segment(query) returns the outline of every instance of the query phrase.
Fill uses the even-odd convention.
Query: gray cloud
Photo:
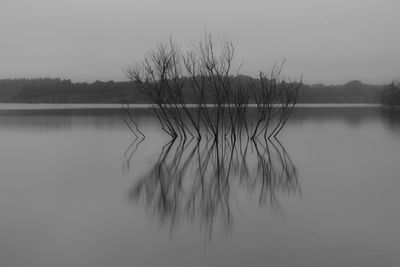
[[[217,39],[224,38],[233,40],[237,47],[237,60],[245,63],[243,72],[256,75],[260,68],[267,69],[285,56],[288,60],[284,73],[295,78],[303,74],[306,82],[342,83],[354,78],[373,83],[387,82],[400,75],[400,36],[397,29],[400,24],[400,1],[394,0],[279,0],[262,1],[214,0],[192,1],[184,0],[139,0],[135,1],[121,0],[57,0],[2,0],[0,12],[0,78],[11,77],[29,77],[46,76],[68,78],[78,81],[109,80],[125,80],[121,69],[140,57],[157,42],[166,40],[171,36],[184,47],[194,45],[202,38],[205,29],[214,34]]]

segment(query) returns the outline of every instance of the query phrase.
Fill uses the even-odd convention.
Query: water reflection
[[[134,140],[130,143],[128,147],[124,153],[124,160],[122,168],[124,173],[127,173],[131,167],[130,168],[131,164],[132,158],[135,153],[138,149],[140,144],[144,141],[144,137],[140,136],[135,136]]]
[[[385,122],[388,127],[393,130],[399,130],[400,128],[400,109],[396,108],[382,108],[381,111],[381,116],[382,118]]]
[[[88,129],[105,130],[109,129],[126,131],[126,126],[121,118],[125,119],[126,117],[124,110],[119,107],[114,109],[104,109],[100,108],[96,109],[48,109],[26,110],[0,110],[0,129],[10,131],[21,131],[32,130],[40,132],[44,132],[55,131],[59,132],[68,130],[69,131],[76,129]],[[148,124],[152,123],[152,119],[149,115],[150,111],[145,109],[137,109],[135,112],[135,121],[143,124],[144,122]]]
[[[141,135],[132,124],[124,108],[127,106],[123,106],[113,109],[58,109],[48,110],[44,109],[32,110],[0,110],[0,129],[9,130],[15,130],[58,131],[64,131],[78,128],[83,129],[91,128],[100,129],[121,129],[125,131],[128,123],[140,138]],[[371,107],[348,107],[338,108],[320,107],[316,108],[310,107],[306,107],[296,108],[292,114],[289,121],[293,125],[302,124],[310,122],[317,123],[329,121],[330,122],[343,122],[353,127],[359,126],[363,123],[381,123],[390,130],[397,128],[400,123],[400,110],[394,109]],[[134,116],[134,121],[142,126],[145,125],[158,125],[157,118],[152,117],[152,109],[138,108],[138,109],[127,107]],[[254,109],[249,109],[249,117],[254,116]]]
[[[260,206],[268,205],[275,208],[279,208],[279,195],[300,193],[297,170],[288,153],[280,142],[276,140],[267,142],[251,141],[246,138],[231,141],[217,142],[212,139],[199,142],[194,140],[188,141],[175,139],[164,145],[157,160],[145,174],[137,179],[130,191],[130,199],[135,202],[143,203],[149,213],[156,217],[161,225],[168,226],[173,229],[182,223],[196,224],[211,237],[215,224],[220,224],[225,232],[233,227],[234,213],[234,205],[242,195],[256,197]]]
[[[244,139],[234,144],[214,144],[210,141],[166,144],[162,151],[166,136],[159,132],[158,121],[142,110],[134,111],[135,120],[147,138],[142,142],[139,138],[131,144],[133,134],[126,128],[122,111],[81,112],[53,115],[52,111],[30,114],[0,115],[0,237],[0,255],[2,266],[64,266],[104,266],[186,266],[191,262],[206,266],[252,266],[256,265],[287,266],[398,266],[400,261],[398,246],[400,242],[400,193],[399,165],[400,149],[400,113],[376,109],[323,109],[305,110],[299,107],[290,119],[280,139],[288,153],[277,143],[249,143]],[[122,175],[121,168],[122,162],[129,171],[129,175]],[[226,240],[220,230],[222,225],[230,236]],[[278,218],[281,204],[286,219]],[[174,229],[172,241],[167,227]],[[154,228],[156,222],[163,223],[164,227]],[[205,250],[204,241],[213,241]],[[143,216],[144,207],[148,208],[148,216]],[[300,183],[304,197],[300,200]],[[360,121],[360,125],[354,126],[352,121]],[[167,173],[176,173],[174,179]],[[132,201],[127,200],[129,191]]]
[[[333,107],[321,107],[317,108],[309,107],[297,108],[290,118],[290,122],[297,124],[301,124],[306,122],[310,122],[319,123],[328,121],[331,122],[343,122],[352,127],[356,127],[366,122],[379,122],[384,115],[379,112],[381,108],[375,107],[361,107],[341,107],[337,108]]]

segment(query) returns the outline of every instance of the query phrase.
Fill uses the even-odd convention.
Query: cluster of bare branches
[[[124,120],[125,124],[133,134],[135,136],[135,140],[137,139],[141,139],[141,140],[145,138],[145,136],[142,131],[141,132],[138,126],[138,125],[133,118],[133,116],[130,110],[129,104],[123,104],[122,106],[122,110],[125,116],[124,115]]]
[[[260,205],[270,204],[274,208],[279,208],[278,195],[300,192],[297,170],[289,155],[281,144],[277,141],[264,143],[257,140],[241,139],[232,142],[228,139],[218,142],[204,142],[181,139],[174,139],[163,147],[158,159],[148,172],[137,180],[131,189],[130,196],[133,201],[143,201],[150,212],[157,217],[161,224],[167,224],[172,228],[182,222],[199,223],[200,227],[210,236],[214,225],[218,223],[226,230],[231,229],[233,222],[232,205],[237,197],[236,193],[244,189],[251,194],[257,193]]]
[[[232,141],[239,134],[246,133],[247,137],[253,139],[262,135],[266,139],[279,133],[287,121],[298,99],[298,94],[301,82],[284,81],[280,79],[283,64],[276,66],[268,73],[260,72],[259,79],[252,82],[241,82],[238,70],[233,76],[233,61],[235,53],[235,48],[232,42],[225,41],[220,48],[216,48],[211,35],[206,35],[195,49],[183,53],[172,40],[164,44],[159,44],[145,56],[143,61],[127,69],[126,73],[129,78],[153,104],[153,110],[159,121],[163,130],[173,138],[180,137],[184,139],[188,137],[195,137],[199,139],[203,136],[212,137],[216,139],[230,137]],[[257,122],[250,126],[247,120],[249,104],[253,98],[257,108]]]

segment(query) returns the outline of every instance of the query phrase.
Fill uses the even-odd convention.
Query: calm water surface
[[[400,113],[390,113],[373,107],[311,108],[302,107],[295,112],[279,137],[279,141],[250,143],[244,142],[215,146],[209,142],[171,142],[160,130],[157,122],[144,108],[133,114],[145,136],[144,140],[136,139],[125,126],[123,113],[119,109],[33,110],[0,110],[0,266],[7,266],[238,266],[400,266],[400,260]]]

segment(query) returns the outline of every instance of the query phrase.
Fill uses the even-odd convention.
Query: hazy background
[[[76,81],[113,80],[125,80],[122,69],[135,60],[140,60],[145,52],[157,42],[166,40],[171,36],[183,47],[194,46],[203,36],[205,29],[217,37],[233,40],[237,47],[237,61],[244,62],[243,73],[256,75],[260,68],[267,70],[276,62],[286,57],[288,61],[284,73],[296,79],[303,73],[305,83],[321,83],[335,84],[357,79],[367,83],[386,83],[400,76],[400,36],[399,32],[400,18],[400,1],[396,0],[249,0],[245,1],[231,0],[204,0],[200,1],[176,0],[35,0],[0,0],[0,78],[37,77],[59,77]]]

